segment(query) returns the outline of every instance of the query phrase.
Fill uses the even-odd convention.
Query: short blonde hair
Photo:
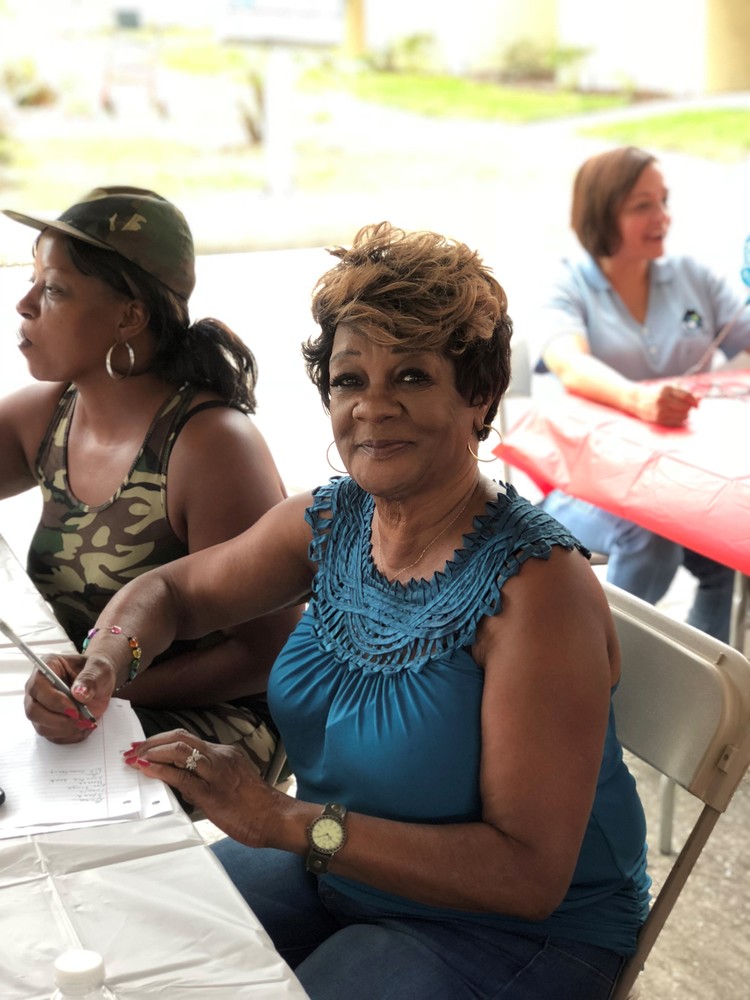
[[[434,350],[454,361],[458,392],[471,404],[484,399],[491,404],[485,419],[491,424],[510,379],[510,341],[512,330],[505,292],[478,254],[466,245],[433,232],[408,232],[383,222],[361,228],[349,250],[339,247],[328,250],[340,262],[321,277],[313,292],[312,313],[322,332],[302,346],[307,370],[327,410],[330,402],[329,364],[336,327],[342,323],[363,323],[374,341],[385,346],[406,344],[416,350]]]

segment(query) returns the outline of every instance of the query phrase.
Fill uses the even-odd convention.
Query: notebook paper
[[[162,782],[144,779],[123,761],[122,753],[132,742],[143,738],[143,731],[128,701],[113,699],[95,731],[81,743],[65,745],[53,744],[38,735],[24,714],[22,696],[16,693],[0,694],[0,784],[6,792],[6,803],[0,807],[0,839],[46,829],[59,829],[152,815],[172,809]]]

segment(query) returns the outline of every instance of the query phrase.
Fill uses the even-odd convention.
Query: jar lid
[[[101,985],[104,981],[105,969],[102,956],[97,952],[84,949],[72,949],[58,956],[54,964],[55,981],[57,986],[62,992],[72,994],[83,994]]]

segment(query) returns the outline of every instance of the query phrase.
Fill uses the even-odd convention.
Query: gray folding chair
[[[510,384],[499,404],[497,418],[497,428],[502,439],[517,417],[532,404],[533,375],[532,370],[532,360],[529,343],[516,330],[511,340],[511,356],[512,372]],[[512,483],[515,475],[511,465],[503,458],[503,480],[507,483]],[[593,552],[590,561],[592,565],[607,565],[608,557],[605,553]],[[538,488],[527,481],[520,490],[533,499],[532,492],[538,492]]]
[[[738,571],[735,574],[732,608],[730,623],[730,635],[729,644],[743,653],[745,645],[746,634],[748,626],[748,607],[750,595],[750,577]]]
[[[516,400],[519,404],[519,409],[530,404],[532,383],[531,370],[531,360],[528,342],[522,338],[516,330],[511,340],[511,365],[512,369],[510,383],[499,404],[497,416],[497,424],[500,435],[504,436],[513,419],[513,415],[510,411],[515,405],[509,400]],[[505,482],[512,482],[512,468],[507,462],[503,460],[503,478]]]
[[[701,801],[704,806],[657,897],[639,934],[637,951],[629,960],[618,981],[612,1000],[627,1000],[639,974],[721,813],[725,811],[750,762],[750,663],[739,651],[679,621],[673,620],[645,602],[606,583],[604,587],[614,617],[622,651],[622,676],[614,701],[618,735],[624,747]]]

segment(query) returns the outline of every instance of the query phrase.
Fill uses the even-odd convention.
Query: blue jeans
[[[511,934],[459,920],[435,920],[411,918],[350,899],[306,872],[302,858],[283,851],[251,849],[227,838],[213,845],[214,852],[288,964],[292,967],[311,1000],[463,1000],[607,1000],[625,959],[606,949],[565,940]]]
[[[679,566],[684,565],[698,580],[695,598],[687,619],[690,624],[725,642],[729,639],[734,573],[731,569],[586,502],[555,490],[542,500],[539,506],[565,526],[588,548],[608,555],[607,581],[653,604],[664,597]]]

